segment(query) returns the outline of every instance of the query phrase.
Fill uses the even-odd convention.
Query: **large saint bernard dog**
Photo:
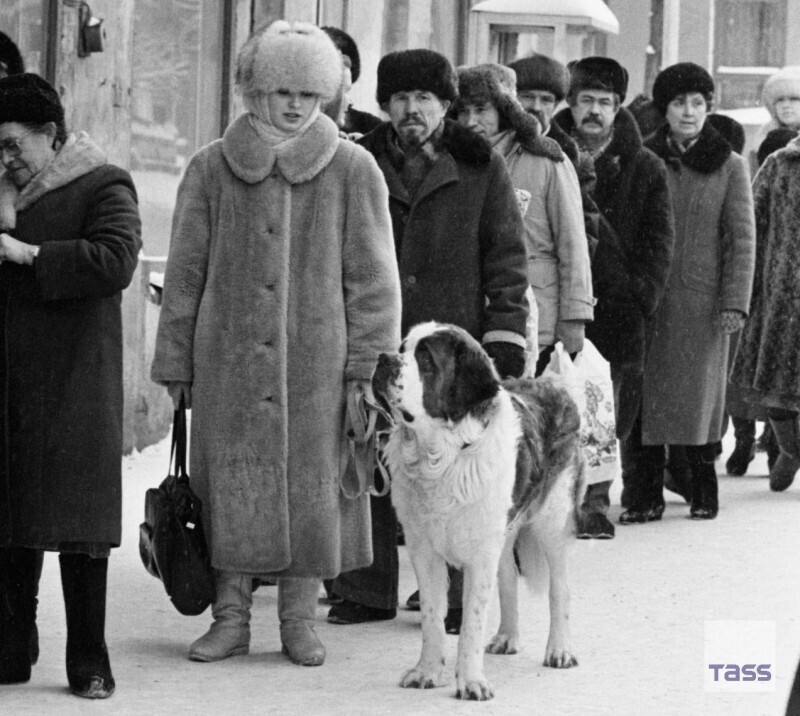
[[[580,445],[578,408],[564,389],[550,381],[525,379],[501,382],[493,364],[481,346],[466,331],[451,325],[428,323],[415,326],[404,340],[400,356],[381,355],[373,382],[375,393],[390,405],[395,421],[382,454],[392,479],[392,500],[404,529],[405,538],[420,590],[423,643],[419,662],[401,676],[401,687],[433,688],[443,682],[445,635],[443,622],[447,607],[447,562],[464,570],[463,616],[456,666],[457,698],[488,701],[494,692],[483,671],[484,632],[489,604],[499,574],[501,618],[498,631],[485,648],[491,653],[514,654],[518,647],[517,583],[520,572],[533,587],[549,578],[550,627],[544,665],[566,668],[577,664],[571,645],[568,621],[567,546],[575,536],[577,511],[583,488],[583,461]]]

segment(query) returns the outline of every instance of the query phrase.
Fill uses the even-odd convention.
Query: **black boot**
[[[663,497],[663,477],[665,462],[665,451],[664,446],[645,446],[640,448],[636,475],[632,477],[630,484],[631,493],[629,507],[621,513],[619,518],[620,524],[635,524],[661,520],[665,505]]]
[[[0,548],[0,684],[24,683],[30,680],[31,672],[31,637],[35,622],[38,585],[38,573],[37,564],[40,554],[37,550],[17,547]]]
[[[94,559],[85,554],[63,554],[59,556],[67,622],[66,666],[68,681],[73,694],[86,698],[99,699],[110,697],[114,693],[115,683],[111,670],[104,634],[105,628],[106,594],[108,558]]]
[[[774,491],[783,491],[791,485],[797,472],[800,468],[800,421],[795,413],[792,417],[781,419],[769,418],[770,424],[776,440],[779,446],[779,455],[770,470],[770,489]]]
[[[664,475],[663,486],[667,489],[683,497],[687,502],[691,502],[691,473],[686,454],[685,447],[680,445],[670,445],[668,448],[668,454],[667,463]]]
[[[733,451],[726,462],[726,470],[729,475],[736,476],[742,476],[746,474],[748,466],[755,456],[756,447],[755,442],[755,421],[731,416],[731,418],[734,428],[734,435],[736,440],[735,447]]]
[[[692,497],[690,511],[690,516],[695,519],[714,519],[718,513],[718,486],[715,465],[715,451],[714,442],[699,446],[686,446],[686,452],[692,477]]]

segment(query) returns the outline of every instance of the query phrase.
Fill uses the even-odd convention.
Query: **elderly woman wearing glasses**
[[[72,693],[89,699],[110,697],[115,687],[104,637],[107,569],[110,549],[119,545],[121,528],[122,370],[121,291],[131,282],[140,246],[140,225],[135,190],[128,172],[107,163],[104,153],[85,135],[67,135],[59,96],[46,81],[33,74],[19,74],[0,79],[0,306],[0,556],[0,684],[28,682],[35,657],[31,645],[35,623],[41,551],[58,551],[67,622],[66,671]]]

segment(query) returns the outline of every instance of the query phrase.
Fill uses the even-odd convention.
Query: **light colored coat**
[[[582,201],[577,175],[571,162],[554,160],[548,157],[536,155],[526,149],[513,131],[508,131],[495,146],[504,158],[515,189],[522,189],[530,194],[530,201],[523,218],[528,259],[528,277],[537,301],[539,326],[538,339],[540,347],[555,344],[557,324],[561,321],[592,321],[594,302],[588,245],[584,225]]]
[[[643,444],[703,445],[719,440],[724,409],[729,345],[729,338],[721,329],[720,310],[736,310],[747,315],[753,278],[755,243],[753,204],[746,161],[735,153],[719,133],[706,123],[697,142],[679,159],[667,144],[667,126],[647,141],[647,145],[665,160],[675,216],[676,241],[666,293],[656,316],[645,368],[642,416]]]
[[[291,150],[277,157],[257,136],[246,114],[230,125],[223,138],[200,150],[191,160],[178,194],[152,378],[159,382],[188,381],[193,384],[191,483],[203,500],[213,567],[240,572],[327,577],[369,564],[372,559],[368,497],[348,501],[340,490],[340,477],[348,453],[344,425],[347,381],[370,379],[381,351],[396,351],[399,344],[400,294],[385,182],[373,158],[359,146],[340,139],[333,121],[321,115]]]

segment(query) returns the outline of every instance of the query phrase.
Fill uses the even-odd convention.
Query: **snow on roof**
[[[484,0],[473,7],[470,11],[475,12],[521,15],[530,15],[534,17],[547,16],[567,17],[575,24],[583,24],[590,25],[600,30],[615,34],[619,34],[619,22],[613,13],[602,0]]]

